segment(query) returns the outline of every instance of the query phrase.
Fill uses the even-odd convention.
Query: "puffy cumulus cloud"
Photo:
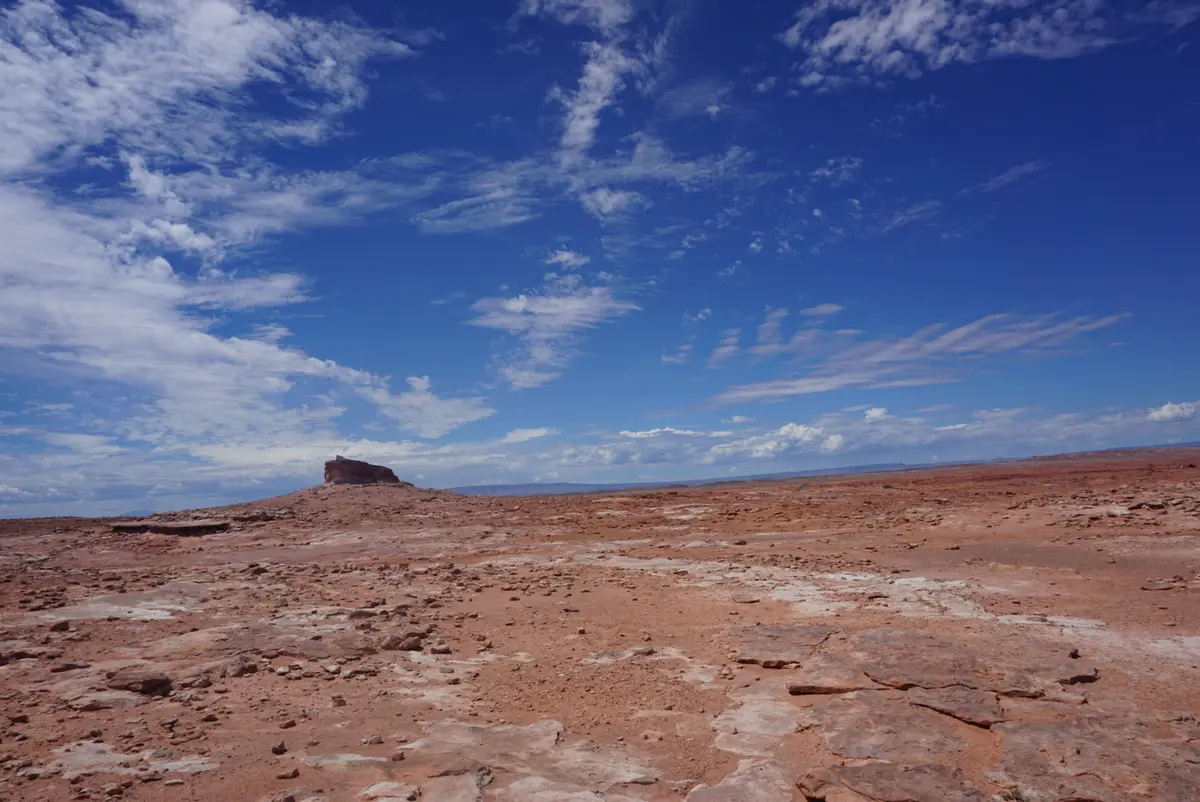
[[[1197,403],[1177,403],[1168,402],[1160,407],[1151,410],[1146,416],[1147,420],[1157,423],[1191,421],[1196,417]]]
[[[886,408],[880,407],[866,409],[864,413],[864,418],[867,422],[871,422],[885,420],[891,417]]]
[[[619,432],[620,437],[632,439],[645,439],[670,435],[686,437],[722,437],[729,436],[732,432],[722,431],[705,431],[682,429],[671,427],[663,427],[654,429],[637,431],[624,430]]]
[[[828,453],[840,450],[844,443],[844,437],[836,434],[830,434],[820,427],[789,423],[773,431],[763,434],[740,438],[714,446],[701,458],[701,463],[708,464],[730,461],[739,457],[760,460],[774,459],[803,450],[817,450]]]
[[[541,386],[559,377],[578,355],[578,342],[584,332],[639,309],[635,303],[618,297],[611,283],[589,284],[578,274],[560,275],[550,273],[542,288],[510,297],[487,297],[475,302],[471,308],[476,315],[468,321],[471,325],[503,331],[517,338],[520,344],[517,350],[502,358],[498,372],[515,390]]]
[[[751,423],[755,421],[754,417],[738,415],[732,415],[726,422],[734,424],[744,424]]]

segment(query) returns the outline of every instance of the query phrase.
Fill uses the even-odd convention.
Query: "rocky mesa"
[[[326,485],[391,484],[413,486],[407,482],[402,482],[390,468],[362,461],[349,459],[337,454],[334,459],[326,462],[324,468],[324,481]]]

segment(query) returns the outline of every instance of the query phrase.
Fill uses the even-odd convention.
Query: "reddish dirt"
[[[319,487],[251,504],[155,516],[154,521],[226,520],[230,530],[201,536],[115,533],[108,518],[0,521],[0,800],[457,800],[824,800],[828,802],[996,800],[1196,800],[1200,791],[1200,449],[1177,448],[846,477],[581,496],[481,498],[393,485]]]

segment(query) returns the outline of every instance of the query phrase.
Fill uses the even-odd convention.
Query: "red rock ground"
[[[395,486],[322,487],[250,504],[157,517],[156,521],[228,521],[229,530],[198,536],[112,532],[110,519],[0,521],[0,800],[260,800],[610,800],[898,802],[1200,800],[1200,449],[1161,449],[947,469],[623,494],[495,499]]]

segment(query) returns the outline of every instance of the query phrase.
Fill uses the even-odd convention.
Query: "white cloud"
[[[842,449],[845,443],[845,437],[840,434],[831,434],[822,441],[821,446],[821,452],[830,453],[836,452]]]
[[[760,237],[755,237],[750,243],[748,247],[752,253],[760,253],[764,246],[764,240]]]
[[[740,340],[741,328],[725,330],[721,341],[708,358],[707,367],[712,368],[721,366],[740,353]]]
[[[732,91],[732,84],[709,79],[702,79],[686,83],[663,92],[657,102],[657,107],[661,113],[670,118],[704,117],[717,117],[728,107],[728,98]]]
[[[810,172],[810,177],[815,181],[827,183],[835,187],[853,180],[861,169],[863,162],[862,158],[852,157],[829,158],[822,166]]]
[[[522,0],[518,14],[525,16],[547,15],[564,24],[580,24],[592,27],[602,31],[612,31],[628,23],[633,18],[633,3],[628,0]]]
[[[0,95],[0,119],[6,120],[0,138],[0,172],[33,169],[46,157],[71,157],[112,140],[140,154],[172,153],[199,159],[223,150],[242,91],[253,82],[279,81],[286,75],[295,89],[284,98],[294,102],[292,116],[269,121],[251,121],[247,127],[260,136],[286,131],[286,123],[304,123],[307,139],[319,139],[331,133],[340,114],[361,104],[366,92],[360,79],[367,60],[382,55],[401,56],[412,52],[409,47],[347,23],[324,22],[297,16],[276,16],[243,0],[210,0],[201,4],[182,0],[122,0],[117,16],[92,9],[67,11],[55,4],[33,0],[4,9],[0,26],[0,83],[9,89]],[[209,101],[198,106],[191,101],[200,95]]]
[[[906,337],[898,339],[884,338],[855,343],[847,333],[835,333],[836,341],[827,340],[823,329],[804,330],[808,338],[803,344],[822,356],[815,358],[802,375],[730,387],[716,397],[717,403],[730,404],[752,401],[774,401],[799,395],[827,392],[852,387],[890,387],[926,385],[957,380],[953,368],[960,368],[967,357],[979,358],[1017,352],[1033,355],[1040,353],[1050,354],[1088,333],[1113,325],[1128,317],[1122,313],[1099,318],[1084,316],[1061,320],[1052,316],[1024,317],[1000,314],[985,317],[950,330],[939,324],[925,327]],[[767,355],[784,349],[775,337],[777,331],[769,318],[765,324],[767,336],[758,352]]]
[[[793,423],[788,423],[776,430],[763,434],[736,439],[712,447],[701,459],[701,463],[725,462],[735,458],[748,458],[756,460],[776,459],[801,450],[819,450],[827,453],[839,450],[843,445],[845,439],[838,435],[829,435],[822,428]]]
[[[122,450],[118,445],[114,444],[111,438],[92,434],[50,432],[41,437],[46,443],[84,455],[106,455],[118,453]]]
[[[432,436],[485,413],[480,400],[439,399],[423,387],[393,396],[385,378],[280,346],[285,327],[250,323],[251,337],[224,336],[216,325],[231,314],[305,302],[305,279],[292,273],[225,268],[232,251],[287,228],[334,223],[429,192],[398,159],[339,172],[288,171],[261,155],[285,140],[289,146],[319,143],[337,132],[341,115],[363,103],[368,60],[409,54],[412,48],[350,23],[272,14],[242,0],[121,0],[112,15],[33,0],[0,12],[0,195],[0,286],[0,348],[21,352],[46,374],[123,398],[125,406],[107,418],[80,416],[99,432],[50,433],[45,443],[95,457],[195,456],[214,439],[261,447],[281,440],[324,434],[343,411],[338,396],[366,397],[405,428]],[[108,178],[80,193],[56,192],[54,187],[85,187],[86,171],[107,171]]]
[[[648,430],[636,431],[623,430],[618,433],[620,437],[632,439],[638,439],[655,438],[665,436],[696,437],[728,437],[732,432],[722,431],[704,431],[681,429],[670,427],[663,427]]]
[[[560,163],[567,167],[577,163],[587,154],[595,139],[602,112],[613,103],[618,93],[624,88],[626,74],[642,71],[644,64],[622,52],[620,45],[614,42],[592,42],[584,45],[587,61],[576,92],[563,96],[565,115],[559,153]]]
[[[684,364],[689,361],[693,347],[689,342],[681,345],[673,354],[662,354],[661,359],[662,363],[667,364]]]
[[[642,200],[638,193],[626,190],[614,190],[607,187],[600,187],[583,194],[580,199],[585,209],[594,216],[602,220],[621,213]]]
[[[1168,402],[1160,407],[1151,410],[1146,416],[1147,420],[1154,422],[1172,422],[1189,421],[1196,417],[1197,403],[1177,403]]]
[[[940,210],[942,205],[940,201],[932,200],[912,204],[894,213],[881,229],[885,233],[929,218],[937,214]]]
[[[256,324],[253,328],[253,333],[250,338],[269,343],[277,343],[291,336],[292,332],[284,325],[276,323],[268,323],[264,324]]]
[[[1128,15],[1097,0],[1056,0],[1046,3],[1006,0],[815,0],[796,12],[794,23],[778,37],[787,46],[805,55],[799,67],[801,86],[825,89],[899,76],[913,77],[954,64],[1014,57],[1058,59],[1084,55],[1162,28],[1175,29],[1200,16],[1200,8],[1194,5],[1150,4],[1139,14]]]
[[[752,417],[739,415],[733,415],[724,422],[735,424],[745,424],[754,422],[756,418]]]
[[[774,76],[769,76],[757,82],[754,86],[755,92],[762,94],[768,93],[773,89],[779,79]]]
[[[880,407],[873,407],[864,411],[864,421],[871,422],[885,420],[891,417],[886,408]]]
[[[516,429],[509,432],[500,440],[501,444],[508,444],[524,442],[554,434],[554,430],[547,428],[527,428],[523,429]]]
[[[0,497],[9,498],[32,498],[34,494],[11,485],[5,484],[0,484]]]
[[[410,390],[393,395],[379,386],[360,388],[360,394],[374,402],[382,413],[398,421],[402,427],[422,437],[438,438],[463,425],[489,417],[496,413],[480,398],[440,398],[430,391],[431,384],[429,377],[407,377]]]
[[[960,194],[968,194],[979,193],[988,194],[1037,173],[1048,169],[1050,162],[1043,160],[1035,160],[1014,167],[978,185],[962,190]]]
[[[800,314],[810,317],[827,317],[838,313],[844,310],[844,307],[835,303],[824,303],[800,310]]]
[[[811,346],[819,335],[815,329],[801,329],[794,333],[792,337],[784,341],[782,331],[783,324],[789,314],[788,309],[768,309],[763,322],[758,328],[756,343],[749,351],[757,356],[767,358],[787,353],[799,354]],[[802,314],[809,314],[806,309]]]
[[[389,201],[410,204],[417,199],[447,189],[459,197],[414,215],[410,220],[426,233],[453,233],[491,230],[515,225],[538,217],[541,206],[567,196],[579,202],[585,210],[602,220],[617,219],[634,207],[650,205],[645,197],[628,186],[639,184],[658,184],[690,191],[723,182],[736,183],[748,179],[747,167],[753,155],[740,147],[730,147],[725,152],[688,159],[675,154],[658,138],[642,131],[625,138],[633,144],[603,158],[582,157],[566,166],[553,154],[543,154],[499,164],[477,159],[463,159],[461,154],[425,154],[424,169],[439,168],[433,175],[420,175],[413,166],[401,175],[407,193],[392,201],[397,192],[395,184],[368,185],[379,206]]]
[[[445,203],[435,208],[414,215],[410,220],[427,233],[448,234],[499,229],[525,222],[536,217],[529,199],[515,190],[506,188]]]
[[[545,259],[545,264],[555,264],[570,268],[580,267],[590,262],[590,258],[585,255],[566,249],[560,249],[555,251]]]
[[[511,297],[488,297],[475,302],[471,307],[476,316],[468,321],[471,325],[504,331],[517,337],[522,345],[502,363],[499,369],[500,375],[515,389],[531,388],[543,385],[559,377],[578,354],[578,339],[584,331],[639,309],[635,303],[617,297],[610,284],[589,285],[576,273],[563,276],[548,274],[546,284],[536,291]]]
[[[701,309],[694,314],[686,313],[684,315],[684,321],[689,323],[694,322],[700,322],[711,318],[712,314],[712,310],[706,307]]]

